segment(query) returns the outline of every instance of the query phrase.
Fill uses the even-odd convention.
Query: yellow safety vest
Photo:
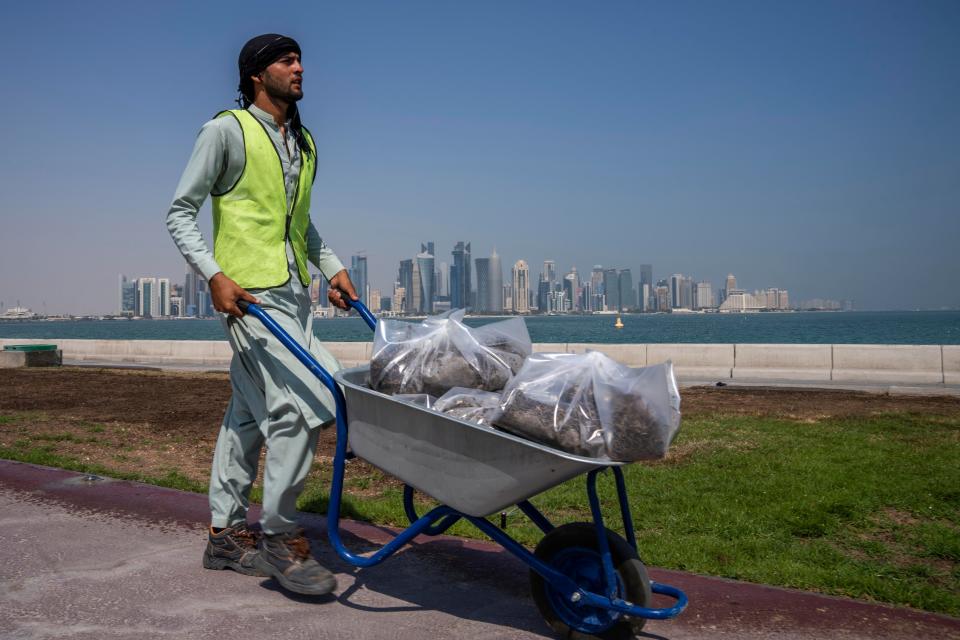
[[[264,289],[286,284],[290,278],[285,246],[287,239],[291,242],[301,283],[304,287],[308,286],[306,233],[309,223],[310,195],[316,167],[316,149],[311,134],[303,129],[312,153],[301,152],[301,167],[291,215],[287,215],[287,200],[283,170],[278,152],[263,124],[246,110],[230,110],[219,113],[216,117],[235,117],[242,128],[245,153],[245,167],[237,183],[228,192],[213,195],[214,257],[225,274],[244,289]]]

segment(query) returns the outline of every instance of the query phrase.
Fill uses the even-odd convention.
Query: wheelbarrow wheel
[[[633,638],[644,626],[646,619],[630,617],[620,613],[601,608],[574,604],[553,588],[542,576],[531,569],[530,574],[532,596],[544,619],[561,638],[576,640],[599,637],[605,640],[623,640]],[[571,523],[556,528],[546,535],[537,546],[535,552],[536,557],[571,578],[584,589],[600,594],[604,593],[602,560],[598,547],[596,527],[590,523]],[[650,582],[646,569],[634,550],[622,537],[607,529],[607,538],[617,579],[617,596],[641,607],[649,607],[652,599]]]

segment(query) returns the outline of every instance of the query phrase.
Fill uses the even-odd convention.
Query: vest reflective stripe
[[[235,117],[240,124],[244,138],[245,167],[237,182],[228,192],[213,196],[214,256],[224,273],[244,289],[272,288],[284,284],[290,279],[285,244],[288,236],[292,246],[301,283],[304,287],[308,286],[306,231],[309,224],[310,196],[315,168],[315,153],[300,153],[301,163],[298,183],[291,215],[287,216],[287,199],[282,166],[277,150],[264,127],[257,118],[245,110],[231,110],[220,113],[217,117]],[[309,146],[316,150],[312,137],[304,130]]]

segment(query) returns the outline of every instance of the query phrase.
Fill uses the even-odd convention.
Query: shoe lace
[[[298,559],[302,560],[310,557],[310,547],[309,542],[303,535],[291,536],[287,541],[287,545]]]
[[[240,526],[235,528],[233,533],[233,537],[243,544],[250,547],[256,547],[258,537],[256,533],[245,526]]]

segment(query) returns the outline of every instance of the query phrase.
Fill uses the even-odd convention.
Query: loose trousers
[[[232,394],[220,431],[214,454],[209,491],[212,527],[227,527],[245,521],[251,488],[257,476],[261,447],[266,446],[263,486],[263,505],[260,523],[265,533],[274,534],[292,530],[295,525],[297,498],[301,492],[315,454],[320,427],[332,423],[336,414],[332,394],[256,318],[246,315],[242,318],[227,316],[222,318],[234,354],[230,366]],[[254,292],[269,315],[298,342],[310,351],[331,374],[341,366],[313,335],[309,297],[295,276],[286,286]]]

